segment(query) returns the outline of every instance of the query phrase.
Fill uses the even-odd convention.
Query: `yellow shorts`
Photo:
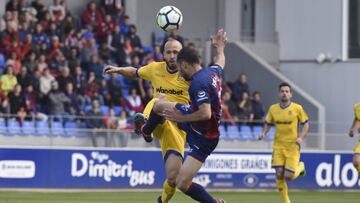
[[[359,154],[360,156],[360,141],[359,141],[354,150],[355,155],[356,154]]]
[[[300,160],[300,146],[296,143],[287,143],[286,146],[276,146],[276,143],[273,150],[272,159],[272,167],[274,168],[278,168],[280,167],[285,169],[286,170],[293,172],[296,170]]]
[[[165,161],[166,161],[168,155],[173,154],[182,156],[183,159],[184,155],[184,149],[186,138],[186,133],[178,128],[177,123],[166,120],[165,120],[163,124],[158,125],[156,129],[154,130],[153,135],[158,138],[161,146],[162,151],[162,155]],[[154,99],[149,102],[145,108],[143,113],[144,113],[145,118],[148,118],[153,107],[154,103]]]

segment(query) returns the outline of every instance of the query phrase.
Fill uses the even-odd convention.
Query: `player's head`
[[[192,48],[186,47],[179,52],[179,53],[177,57],[177,62],[180,74],[185,80],[190,80],[192,74],[196,72],[195,70],[196,66],[200,65],[200,58],[196,50]]]
[[[164,59],[167,64],[168,68],[171,70],[177,70],[177,66],[176,62],[178,53],[179,53],[182,48],[182,46],[180,42],[176,40],[173,39],[169,39],[164,45],[163,53]]]
[[[281,102],[285,103],[290,101],[292,97],[292,92],[291,85],[285,82],[279,85],[279,90],[280,98]]]

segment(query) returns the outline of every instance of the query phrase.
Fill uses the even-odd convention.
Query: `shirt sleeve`
[[[143,66],[137,69],[136,72],[137,77],[142,78],[142,79],[151,81],[153,79],[153,75],[155,64],[156,63],[151,63],[145,66]]]
[[[215,64],[209,67],[210,68],[214,71],[221,77],[223,73],[223,68],[217,64]]]
[[[265,122],[270,124],[274,124],[274,118],[272,112],[272,108],[270,107],[266,116],[265,121]]]
[[[200,107],[199,106],[204,103],[210,103],[210,99],[209,92],[208,88],[205,86],[193,86],[192,91],[191,89],[192,94],[193,102],[195,102],[196,106]]]
[[[307,123],[309,119],[308,116],[304,110],[302,106],[300,106],[299,109],[299,113],[298,118],[301,124],[303,124]]]
[[[354,110],[355,118],[357,121],[360,121],[360,105],[356,105],[358,106],[354,106]]]

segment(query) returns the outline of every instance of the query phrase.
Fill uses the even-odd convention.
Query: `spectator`
[[[17,77],[18,84],[20,84],[22,88],[23,89],[24,89],[32,83],[32,79],[31,74],[28,74],[27,67],[23,66],[20,73]]]
[[[39,111],[38,107],[37,96],[36,92],[34,92],[34,89],[32,84],[29,84],[24,92],[24,96],[26,105],[26,110],[28,117],[34,118],[37,120],[47,120],[48,116],[45,114]]]
[[[36,59],[36,53],[34,52],[30,52],[27,58],[24,63],[24,66],[27,67],[28,73],[31,74],[37,69],[38,65],[38,61]]]
[[[64,125],[65,122],[69,119],[68,116],[69,115],[65,110],[65,106],[66,104],[71,102],[71,100],[62,92],[59,89],[58,83],[55,81],[54,80],[51,84],[51,90],[48,96],[49,102],[49,111],[50,115],[53,115],[55,120],[58,121],[59,121]]]
[[[67,65],[67,61],[63,53],[59,50],[56,53],[55,58],[52,59],[54,60],[49,61],[49,67],[51,70],[53,72],[57,74],[64,68],[62,67],[66,67]]]
[[[119,26],[115,26],[114,30],[111,35],[108,36],[108,45],[113,52],[114,50],[114,52],[122,50],[123,45],[125,40],[125,36],[122,34]]]
[[[132,115],[138,112],[142,112],[144,108],[140,95],[137,94],[137,90],[134,88],[133,87],[130,91],[130,95],[126,97],[127,105],[128,110],[129,108],[130,114],[131,115]]]
[[[88,128],[92,129],[91,134],[92,142],[94,147],[96,147],[98,146],[97,137],[100,136],[104,136],[104,132],[100,132],[105,128],[105,124],[103,119],[102,117],[103,115],[100,110],[100,106],[98,101],[96,100],[95,99],[92,103],[92,107],[91,110],[86,113],[86,115],[87,119],[85,121],[87,129]]]
[[[31,32],[29,22],[28,22],[25,21],[21,23],[21,26],[18,32],[19,38],[23,41],[25,41],[27,35],[30,34],[31,34]]]
[[[102,78],[100,85],[99,93],[103,96],[104,104],[104,105],[108,106],[112,106],[114,105],[112,97],[112,92],[110,92],[110,89],[108,85],[107,80],[103,79]]]
[[[71,116],[84,115],[84,111],[83,113],[80,107],[82,102],[82,97],[74,92],[74,87],[73,83],[70,82],[66,84],[66,86],[65,95],[69,98],[70,102],[66,103],[65,104],[65,111]]]
[[[80,58],[83,64],[86,64],[90,62],[91,56],[96,55],[96,56],[98,55],[98,51],[97,46],[95,39],[91,38],[89,41],[80,52]]]
[[[25,98],[22,92],[22,89],[20,85],[18,83],[15,87],[13,92],[9,93],[9,94],[10,114],[18,116],[16,117],[17,119],[20,123],[20,125],[22,124],[26,116],[26,107]]]
[[[90,2],[88,5],[88,6],[87,10],[83,13],[82,20],[85,26],[87,25],[91,25],[94,28],[96,28],[100,22],[103,22],[103,17],[100,11],[98,10],[96,5],[95,2]]]
[[[52,83],[56,81],[54,77],[50,74],[50,70],[49,69],[45,69],[44,72],[43,76],[40,77],[40,92],[44,95],[48,95],[48,94],[52,88]]]
[[[130,27],[129,23],[130,21],[130,17],[126,15],[125,14],[123,21],[121,22],[119,26],[120,26],[120,29],[123,35],[127,36],[129,33]]]
[[[6,95],[11,92],[18,83],[16,76],[14,74],[13,66],[11,65],[7,65],[6,69],[5,74],[2,75],[0,79],[1,81],[1,86],[2,90]]]
[[[137,29],[135,25],[130,25],[129,33],[128,36],[130,40],[131,45],[134,49],[134,50],[139,52],[141,53],[143,52],[142,48],[143,49],[140,37],[137,34]]]
[[[22,60],[25,59],[26,59],[31,52],[38,52],[38,47],[33,43],[32,39],[32,35],[31,34],[27,34],[29,35],[26,35],[25,40],[23,44],[21,50],[22,48],[22,50],[20,55]]]
[[[74,79],[73,83],[75,86],[75,91],[77,94],[84,95],[86,92],[87,84],[86,77],[82,72],[82,70],[80,66],[77,66],[75,69]]]
[[[102,2],[102,6],[104,9],[104,13],[110,14],[111,16],[115,16],[118,12],[122,12],[123,10],[123,0],[103,0]]]
[[[111,74],[111,76],[108,82],[108,87],[111,91],[112,99],[112,103],[116,105],[120,104],[121,103],[122,95],[122,88],[121,83],[118,79],[116,74]]]
[[[61,71],[61,75],[56,78],[59,85],[59,87],[60,91],[65,92],[67,84],[70,83],[72,83],[74,80],[72,76],[70,75],[70,71],[68,67],[63,67]]]
[[[37,17],[38,21],[40,21],[44,18],[46,11],[46,7],[42,2],[42,0],[36,0],[32,1],[31,5],[34,9],[35,7],[36,13],[36,19]]]
[[[110,64],[111,62],[111,51],[108,46],[106,41],[105,43],[105,41],[100,44],[100,47],[98,51],[99,52],[99,56],[102,62],[106,64]]]
[[[11,54],[11,58],[7,60],[6,64],[9,65],[11,65],[13,68],[15,76],[16,74],[17,76],[20,72],[22,64],[21,60],[16,52],[12,52]]]
[[[69,35],[72,30],[74,35],[76,32],[75,33],[76,27],[76,23],[75,25],[74,19],[71,15],[67,15],[64,21],[63,20],[60,27],[61,33],[61,39],[63,40]],[[72,46],[74,46],[73,44]]]
[[[242,98],[240,102],[238,108],[239,106],[239,118],[241,123],[243,124],[248,122],[252,122],[254,118],[254,114],[253,112],[251,100],[250,100],[248,92],[244,91],[242,95]]]
[[[103,72],[103,65],[101,64],[97,55],[92,55],[91,58],[91,60],[89,64],[88,65],[88,72],[94,72],[97,79],[98,77],[98,79],[102,78]]]
[[[249,86],[247,82],[247,76],[243,73],[242,72],[239,76],[239,79],[235,82],[234,82],[232,91],[233,95],[232,95],[235,102],[237,103],[241,101],[243,94],[243,92],[247,92],[249,95]]]
[[[78,54],[78,49],[76,47],[72,47],[70,51],[70,55],[71,56],[67,57],[68,66],[70,70],[70,73],[73,74],[75,73],[75,69],[76,67],[81,65],[80,60]]]
[[[66,9],[63,0],[54,0],[53,3],[54,4],[50,6],[49,9],[50,14],[53,20],[58,23],[62,21],[65,18],[66,14]]]
[[[49,53],[47,57],[47,60],[53,60],[58,52],[61,52],[62,50],[62,43],[61,45],[59,37],[55,35],[51,37],[51,44]]]
[[[121,111],[119,119],[117,121],[117,128],[120,133],[119,132],[119,137],[120,143],[121,141],[120,147],[126,147],[128,142],[128,139],[130,135],[129,130],[130,126],[128,124],[127,112],[125,111]]]
[[[260,125],[264,124],[262,122],[264,118],[265,114],[264,106],[263,105],[261,101],[261,97],[260,92],[256,91],[253,94],[252,107],[254,115],[254,120],[255,124]]]
[[[81,42],[81,37],[82,33],[81,31],[77,32],[75,31],[77,30],[72,29],[68,32],[70,33],[64,34],[63,32],[63,34],[65,37],[65,46],[68,47],[79,47]],[[79,35],[81,36],[78,36]]]
[[[157,44],[154,48],[154,51],[152,55],[152,59],[157,62],[159,62],[163,60],[163,56],[161,52],[161,47],[158,45]]]
[[[41,75],[43,73],[45,69],[48,69],[48,65],[46,61],[46,56],[43,54],[42,53],[39,57],[38,68],[36,68],[40,71]]]
[[[34,43],[37,45],[39,45],[43,43],[46,43],[48,47],[50,43],[50,41],[48,37],[43,30],[43,25],[39,23],[37,25],[36,23],[35,32],[33,34],[32,38]]]
[[[21,6],[19,0],[10,0],[10,2],[9,0],[7,4],[6,2],[5,10],[8,11],[15,12],[13,11],[20,12],[21,12]]]
[[[222,96],[222,106],[223,112],[222,117],[224,120],[225,125],[227,128],[227,124],[230,123],[231,125],[235,125],[235,119],[237,116],[236,111],[237,113],[237,107],[235,103],[230,99],[231,97],[230,93],[229,92],[225,92]]]
[[[52,21],[50,12],[46,11],[43,18],[38,22],[41,24],[42,28],[42,30],[46,31],[46,29],[47,31],[51,22]]]
[[[55,22],[50,22],[48,29],[46,31],[47,36],[51,39],[56,36],[60,41],[61,35],[61,34],[60,30]]]
[[[100,42],[107,42],[107,39],[109,35],[111,35],[114,30],[115,24],[113,20],[112,19],[111,15],[107,14],[105,17],[105,20],[103,22],[99,22],[99,24],[97,30],[97,35],[99,39]]]

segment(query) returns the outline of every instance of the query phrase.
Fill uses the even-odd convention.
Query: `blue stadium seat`
[[[254,126],[252,130],[253,130],[253,132],[254,140],[258,140],[260,134],[263,130],[263,127],[261,126]]]
[[[220,124],[219,128],[220,138],[221,139],[226,139],[227,137],[227,133],[225,129],[224,125]]]
[[[92,108],[92,106],[91,105],[87,105],[86,107],[85,105],[84,112],[87,112],[91,110]]]
[[[233,127],[233,125],[229,125],[228,127],[227,134],[230,140],[231,139],[240,139],[240,135],[239,131],[238,126],[234,125]]]
[[[240,129],[240,135],[242,136],[240,136],[242,140],[251,140],[253,136],[252,135],[252,131],[250,127],[251,126],[241,126]]]
[[[5,121],[4,120],[0,120],[0,134],[3,135],[7,135],[8,133]]]
[[[36,132],[38,132],[34,135],[41,135],[39,136],[44,135],[49,136],[50,134],[50,129],[47,121],[37,121],[36,124]]]
[[[120,116],[122,110],[123,110],[121,106],[114,106],[113,109],[114,107],[115,116]]]
[[[52,125],[51,128],[51,135],[54,136],[66,136],[64,129],[61,122],[57,121],[54,121],[50,124]]]
[[[72,122],[72,121],[70,122],[66,122],[65,125],[65,131],[66,135],[70,137],[73,136],[78,136],[76,135],[80,132],[79,131],[78,129],[79,129],[76,122]]]
[[[108,116],[109,114],[109,107],[104,105],[102,105],[101,107],[100,105],[100,110],[104,116],[105,115]]]
[[[20,123],[18,121],[14,120],[9,120],[8,123],[8,131],[9,135],[19,135],[21,134],[21,130]]]
[[[35,125],[33,121],[24,121],[22,128],[22,135],[34,135],[36,134],[36,130]]]
[[[274,139],[275,133],[275,127],[272,126],[270,129],[270,130],[267,134],[265,138],[265,140],[272,141]]]

